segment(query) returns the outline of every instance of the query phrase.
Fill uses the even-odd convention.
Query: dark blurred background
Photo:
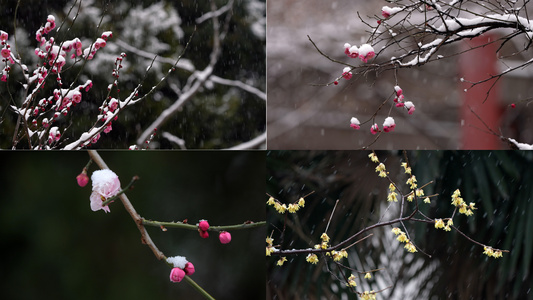
[[[87,152],[0,152],[2,192],[0,203],[0,246],[2,250],[0,280],[0,299],[204,299],[187,282],[173,283],[169,281],[170,268],[163,262],[157,260],[149,248],[141,243],[139,231],[120,201],[110,204],[111,213],[90,210],[91,182],[84,189],[78,186],[75,179],[89,160]],[[208,219],[211,225],[224,225],[241,224],[246,221],[265,221],[264,199],[265,157],[264,152],[138,152],[128,151],[102,152],[100,154],[112,170],[117,173],[123,187],[136,175],[141,178],[127,194],[138,213],[144,218],[162,221],[181,221],[187,218],[189,223],[195,224],[201,219]],[[211,231],[208,239],[200,238],[198,232],[171,228],[164,232],[156,227],[146,227],[154,242],[166,256],[183,255],[196,266],[196,273],[190,277],[217,299],[265,299],[264,245],[265,227],[232,231],[232,242],[226,245],[221,244],[216,233]],[[98,167],[93,162],[88,176]]]
[[[376,154],[387,167],[390,177],[405,190],[406,175],[399,164],[407,157],[418,180],[419,187],[430,181],[435,181],[424,189],[426,196],[438,192],[439,196],[431,199],[431,204],[420,203],[422,213],[432,218],[444,218],[452,215],[451,194],[459,188],[466,203],[475,202],[477,209],[471,217],[456,214],[453,224],[470,237],[483,244],[512,251],[497,260],[482,254],[484,248],[471,242],[458,233],[435,229],[433,224],[404,222],[414,243],[431,258],[420,252],[408,253],[390,231],[393,226],[386,226],[372,230],[361,236],[375,235],[348,249],[348,260],[342,262],[359,271],[383,268],[372,274],[372,279],[357,279],[356,292],[386,289],[377,295],[377,299],[531,299],[533,240],[533,153],[516,151],[415,151],[404,154],[400,151],[381,151]],[[327,232],[331,239],[330,244],[335,245],[367,226],[374,225],[387,209],[388,180],[379,177],[375,170],[376,165],[368,157],[369,151],[269,151],[267,157],[267,192],[284,203],[292,203],[313,191],[306,199],[305,207],[298,212],[287,217],[280,215],[270,206],[267,211],[268,235],[272,234],[275,245],[280,244],[283,249],[306,248],[320,242],[320,236],[325,230],[336,200],[340,199]],[[342,278],[334,264],[328,264],[334,275],[329,273],[323,257],[317,265],[306,263],[304,255],[287,257],[288,261],[281,267],[275,265],[279,256],[267,257],[267,299],[358,299],[336,276]],[[399,202],[392,204],[383,220],[390,220],[399,216]],[[404,216],[411,212],[414,205],[408,204],[404,209]],[[285,236],[280,236],[285,223],[286,227]]]

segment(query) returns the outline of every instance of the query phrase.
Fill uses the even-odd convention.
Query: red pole
[[[487,133],[487,128],[472,112],[469,107],[492,129],[497,131],[500,125],[501,107],[498,100],[499,96],[499,83],[494,84],[495,79],[486,82],[470,88],[470,84],[464,82],[460,84],[462,105],[460,107],[460,117],[462,133],[460,147],[463,149],[500,149],[502,144],[497,136]],[[475,82],[480,81],[498,73],[496,62],[498,43],[486,44],[495,40],[494,36],[486,34],[465,42],[467,49],[478,47],[478,48],[464,53],[459,56],[459,71],[461,78],[469,82]],[[487,93],[494,83],[490,93],[487,98]],[[463,89],[467,89],[466,93]]]

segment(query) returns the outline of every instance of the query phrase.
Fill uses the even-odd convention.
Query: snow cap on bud
[[[408,114],[413,114],[413,113],[415,110],[415,106],[411,101],[407,101],[403,104],[405,104],[406,109],[408,109]]]
[[[230,233],[226,231],[221,231],[219,235],[219,239],[222,244],[228,244],[231,240],[231,235]]]
[[[396,125],[394,119],[391,117],[387,117],[384,122],[383,124],[383,128],[384,132],[388,132],[393,131]]]
[[[185,273],[182,269],[178,268],[174,268],[171,270],[170,277],[170,281],[175,282],[179,282],[184,278],[185,274]]]
[[[207,220],[201,220],[199,223],[199,229],[203,231],[207,231],[209,228],[209,224]]]
[[[350,72],[351,68],[349,67],[345,67],[343,70],[342,76],[346,79],[348,80],[352,78],[352,73]]]
[[[400,86],[395,86],[394,89],[396,93],[396,94],[399,98],[400,95],[402,95],[403,91]]]
[[[358,119],[354,117],[352,117],[350,121],[351,122],[350,127],[354,128],[355,129],[360,129],[360,123]]]
[[[185,265],[184,269],[183,269],[186,275],[190,276],[190,275],[194,274],[195,270],[194,266],[191,262],[187,262]]]
[[[166,259],[167,263],[172,264],[174,267],[183,269],[186,268],[187,263],[189,263],[186,258],[187,257],[181,256],[174,256],[172,257],[167,257]]]
[[[76,177],[77,182],[80,187],[83,187],[87,185],[89,181],[89,177],[88,176],[85,167],[82,172]]]
[[[359,49],[359,57],[362,61],[366,63],[368,59],[370,59],[374,57],[376,55],[372,46],[368,44],[363,44]]]
[[[379,127],[375,122],[374,126],[373,124],[370,130],[373,135],[374,135],[380,131]]]
[[[349,43],[345,43],[344,46],[345,51],[343,52],[347,55],[352,58],[357,58],[359,54],[358,51],[358,47],[354,45],[355,46],[351,46]]]

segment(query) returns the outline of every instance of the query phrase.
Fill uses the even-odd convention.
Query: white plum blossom
[[[118,176],[112,171],[108,169],[104,169],[102,170],[98,170],[94,172],[91,177],[92,185],[92,193],[90,197],[90,205],[92,210],[95,211],[102,209],[106,212],[110,212],[109,205],[102,206],[102,202],[113,196],[117,195],[120,190],[120,182]]]

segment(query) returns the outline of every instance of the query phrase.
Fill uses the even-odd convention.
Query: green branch
[[[163,222],[150,220],[142,219],[142,224],[146,226],[163,227],[175,228],[179,228],[191,230],[198,230],[198,225],[188,224],[181,222]],[[242,224],[221,226],[210,226],[208,231],[224,231],[244,229],[259,227],[266,225],[266,221],[261,221],[259,222],[247,222]]]

